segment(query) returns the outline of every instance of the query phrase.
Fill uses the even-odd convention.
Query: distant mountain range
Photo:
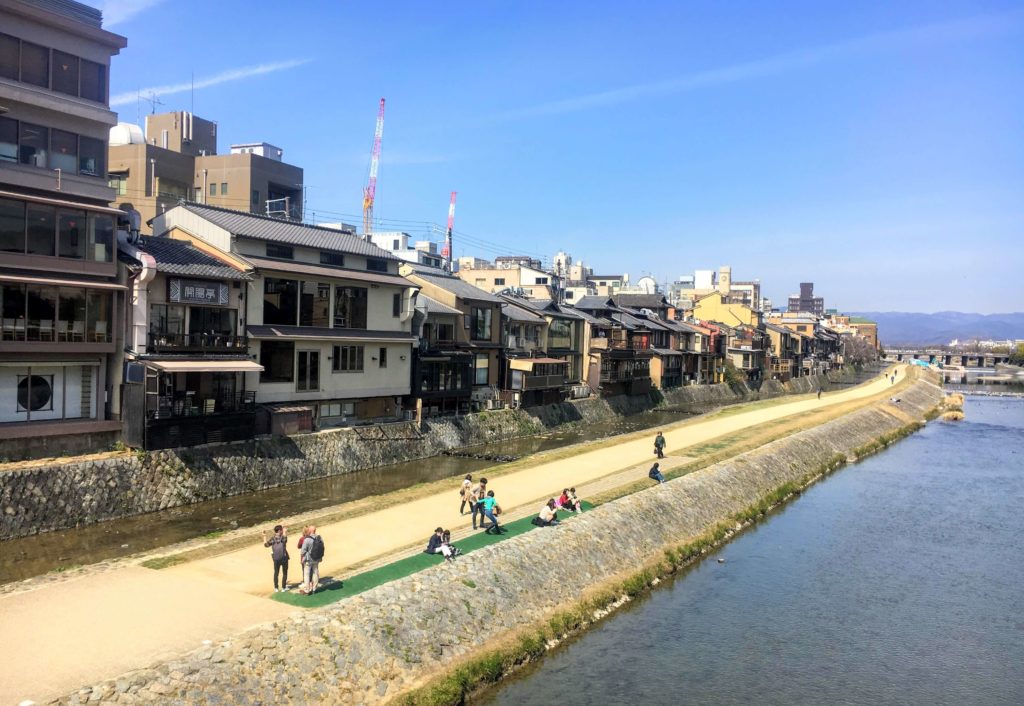
[[[946,311],[931,314],[896,312],[858,312],[852,315],[865,317],[877,322],[879,327],[879,338],[884,346],[890,347],[901,344],[920,346],[947,344],[954,339],[965,340],[978,339],[985,340],[1024,339],[1024,312],[985,315],[981,314]]]

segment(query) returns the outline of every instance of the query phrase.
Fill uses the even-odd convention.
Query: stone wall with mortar
[[[600,421],[642,412],[663,405],[689,411],[703,411],[712,407],[789,392],[785,389],[762,393],[745,388],[737,391],[724,384],[681,388],[667,392],[661,401],[655,395],[581,400],[522,410],[503,410],[427,421],[420,430],[412,423],[331,430],[289,437],[265,437],[246,441],[190,448],[134,453],[103,459],[63,462],[0,473],[0,540],[84,525],[329,476],[435,456],[449,450],[534,434],[564,423]]]
[[[539,621],[554,609],[573,604],[590,587],[643,566],[667,547],[685,543],[751,506],[786,483],[802,480],[839,456],[847,456],[906,425],[908,416],[921,421],[943,396],[939,387],[921,380],[903,392],[900,404],[879,403],[825,424],[766,445],[754,451],[601,506],[555,529],[537,530],[480,550],[466,560],[443,564],[324,608],[296,613],[291,618],[247,631],[233,639],[68,695],[58,703],[137,703],[156,699],[165,704],[326,703],[377,704],[444,670],[455,660],[486,646],[478,625],[485,619],[491,639]],[[574,557],[571,565],[565,568],[566,556]]]

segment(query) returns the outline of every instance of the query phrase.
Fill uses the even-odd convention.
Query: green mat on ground
[[[445,561],[441,555],[428,555],[421,552],[384,566],[340,580],[335,580],[322,575],[320,589],[313,595],[303,595],[294,590],[289,592],[271,594],[272,599],[290,605],[309,608],[323,606],[363,592],[378,586],[413,574]],[[465,555],[483,547],[500,542],[535,529],[541,529],[532,523],[533,515],[500,525],[508,531],[500,535],[491,535],[481,531],[453,543]],[[581,504],[583,511],[592,510],[594,505],[585,501]],[[562,512],[559,519],[566,520],[576,516],[571,513]],[[424,548],[429,536],[424,537]],[[547,531],[558,531],[556,527]]]

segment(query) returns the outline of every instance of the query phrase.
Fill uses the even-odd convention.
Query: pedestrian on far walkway
[[[286,592],[289,560],[289,554],[287,548],[287,536],[286,529],[279,524],[274,527],[273,534],[269,537],[264,533],[264,546],[271,548],[271,554],[273,562],[273,583],[275,592]],[[279,588],[279,572],[282,576]]]
[[[819,386],[817,390],[817,399],[820,400],[821,398],[822,392],[822,388]]]
[[[480,503],[482,510],[482,515],[488,519],[491,523],[486,530],[486,534],[500,534],[504,532],[504,528],[500,527],[496,516],[501,513],[501,509],[496,500],[494,491],[490,490]],[[485,526],[482,518],[481,520],[481,527]]]
[[[659,459],[664,458],[663,450],[665,446],[665,439],[661,431],[659,431],[655,439],[654,444],[655,453]]]
[[[659,469],[659,464],[655,463],[649,471],[649,478],[656,481],[660,484],[664,483],[665,479],[663,475]]]
[[[487,493],[487,478],[481,478],[479,483],[475,484],[470,491],[470,502],[472,517],[472,523],[473,529],[477,529],[477,519],[479,515],[479,520],[481,527],[484,523],[484,516],[482,502],[486,497]]]

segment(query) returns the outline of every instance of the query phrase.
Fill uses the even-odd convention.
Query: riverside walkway
[[[114,571],[78,577],[0,596],[0,640],[12,647],[0,666],[0,705],[30,700],[41,703],[80,688],[200,648],[205,640],[220,642],[250,627],[287,617],[297,609],[270,600],[271,561],[253,530],[254,542],[240,549],[156,571],[136,565]],[[327,549],[320,574],[337,576],[424,543],[436,525],[449,526],[457,536],[469,529],[470,517],[458,515],[457,479],[452,479],[450,489],[319,527]],[[620,481],[623,485],[643,476],[653,460],[653,433],[628,436],[620,443],[588,450],[584,443],[577,454],[503,474],[490,484],[502,506],[514,517],[536,512],[542,501],[570,485],[585,493]],[[908,375],[901,366],[895,387],[886,376],[817,399],[814,394],[744,410],[742,405],[705,420],[687,420],[664,427],[669,467],[680,464],[683,451],[703,443],[797,415],[837,406],[883,399],[902,387]],[[293,573],[298,569],[297,552],[293,550]]]

